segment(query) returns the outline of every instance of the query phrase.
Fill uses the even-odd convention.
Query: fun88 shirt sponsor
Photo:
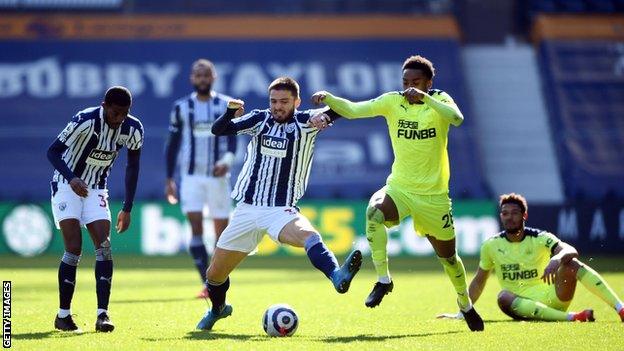
[[[68,147],[63,156],[63,160],[76,176],[80,178],[92,189],[107,189],[107,177],[120,149],[124,146],[131,150],[141,149],[143,142],[143,127],[140,121],[129,114],[120,127],[113,129],[106,124],[102,106],[88,108],[77,113],[57,138]],[[56,169],[53,176],[53,183],[63,183],[68,184],[70,180],[64,178]]]
[[[253,136],[248,145],[244,163],[232,193],[233,200],[257,206],[294,206],[303,195],[307,186],[312,162],[314,145],[318,130],[312,126],[308,126],[308,120],[313,116],[323,111],[323,109],[299,111],[295,111],[294,116],[286,122],[280,123],[273,118],[269,110],[254,110],[243,116],[232,119],[238,134],[247,134]]]

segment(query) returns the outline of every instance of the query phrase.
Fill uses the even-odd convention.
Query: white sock
[[[389,284],[391,281],[391,280],[390,276],[381,276],[383,277],[379,277],[378,280],[381,283],[385,284]]]
[[[619,314],[619,312],[623,307],[624,309],[624,304],[622,302],[618,302],[615,307],[615,309]]]
[[[102,313],[107,313],[107,310],[105,309],[99,309],[98,307],[97,312],[97,313],[96,317],[100,315]]]
[[[70,309],[59,309],[58,316],[60,318],[64,318],[72,314]]]
[[[567,317],[568,321],[573,321],[575,313],[571,312],[569,312]]]

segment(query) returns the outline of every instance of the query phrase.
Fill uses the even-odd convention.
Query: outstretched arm
[[[325,91],[319,91],[312,95],[312,103],[317,104],[324,103],[339,115],[349,119],[364,118],[377,117],[375,116],[385,115],[386,107],[382,98],[384,95],[375,99],[361,102],[355,102],[342,98],[334,96],[330,93]]]

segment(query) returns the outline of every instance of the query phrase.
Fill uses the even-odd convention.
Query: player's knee
[[[575,258],[573,258],[573,259],[565,263],[561,262],[561,267],[574,273],[576,273],[583,265],[583,263],[579,260]]]
[[[515,295],[505,290],[503,290],[498,294],[497,298],[497,302],[499,307],[503,312],[507,313],[507,311],[511,311],[511,306],[513,302],[513,301],[516,297]]]
[[[381,211],[380,206],[379,204],[369,204],[366,211],[367,220],[370,222],[378,224],[384,224],[385,220],[385,216],[383,212]]]
[[[96,257],[96,261],[108,261],[112,260],[112,254],[111,247],[109,239],[106,239],[101,243],[99,248],[95,250]]]

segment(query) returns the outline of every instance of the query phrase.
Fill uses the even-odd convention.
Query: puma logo
[[[69,284],[73,286],[75,286],[75,280],[73,281],[69,281],[68,279],[64,279],[64,281],[62,282]]]
[[[102,276],[98,279],[101,280],[105,281],[109,283],[109,285],[112,284],[112,277],[107,278],[103,276]]]

